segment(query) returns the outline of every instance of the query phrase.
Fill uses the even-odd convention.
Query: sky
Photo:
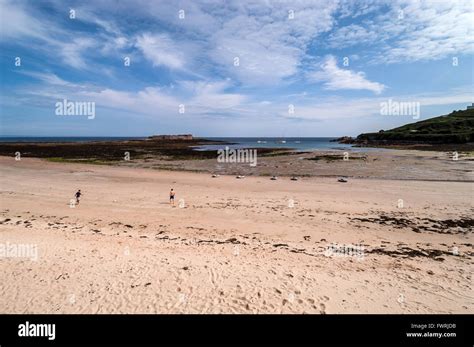
[[[308,0],[274,1],[218,0],[171,1],[149,0],[117,1],[108,0],[80,1],[57,0],[17,1],[0,0],[0,89],[0,136],[140,136],[189,133],[203,137],[246,136],[264,137],[305,136],[314,137],[355,136],[361,133],[385,129],[463,109],[474,101],[474,1],[360,0]],[[96,111],[92,118],[75,108],[71,114],[58,112],[58,104],[65,101],[73,104],[87,102]],[[393,109],[388,114],[380,111],[386,103],[419,105],[419,113],[399,114]]]

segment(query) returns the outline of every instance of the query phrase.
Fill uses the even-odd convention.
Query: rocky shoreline
[[[205,150],[195,151],[195,147],[206,145],[229,145],[231,142],[195,138],[191,135],[158,135],[149,137],[143,140],[96,141],[82,142],[0,142],[0,155],[7,156],[34,157],[48,159],[54,161],[76,162],[98,164],[110,164],[133,160],[148,160],[152,159],[173,160],[190,160],[213,159],[217,157],[216,150]],[[259,155],[278,155],[283,150],[276,148],[258,148]],[[288,148],[283,151],[288,152]]]
[[[362,137],[359,136],[355,138],[348,136],[344,136],[331,141],[343,144],[350,144],[354,147],[360,148],[364,147],[369,148],[385,148],[390,149],[413,150],[435,151],[440,152],[470,152],[474,151],[474,142],[462,143],[430,143],[419,141],[385,140],[387,139],[377,140],[372,138]]]
[[[359,134],[355,139],[349,136],[343,136],[334,141],[345,144],[351,144],[357,147],[378,147],[398,149],[411,149],[435,151],[462,151],[467,152],[474,151],[474,109],[454,111],[447,115],[427,119],[388,130],[381,130],[377,132]]]

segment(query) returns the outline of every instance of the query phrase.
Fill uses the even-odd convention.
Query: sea
[[[351,148],[351,145],[345,144],[341,144],[331,141],[337,139],[333,137],[259,137],[208,137],[209,140],[225,141],[230,143],[229,145],[225,145],[231,149],[248,148],[283,148],[292,149],[298,151],[325,150],[343,150]],[[196,147],[196,150],[214,150],[222,149],[224,145],[204,145]]]
[[[352,145],[333,142],[336,138],[332,137],[200,137],[203,139],[218,141],[224,141],[230,144],[222,145],[209,145],[195,146],[194,149],[198,151],[223,149],[223,146],[227,146],[231,149],[246,148],[285,148],[299,151],[324,150],[340,150],[363,151],[370,151],[370,148],[364,148],[352,147]],[[4,142],[48,142],[52,143],[71,142],[85,142],[108,141],[142,140],[148,137],[24,137],[0,136],[0,143]]]

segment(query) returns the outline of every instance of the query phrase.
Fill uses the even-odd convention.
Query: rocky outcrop
[[[336,142],[344,144],[351,144],[355,143],[355,139],[349,136],[345,136],[338,138],[330,141],[332,142]]]
[[[166,141],[175,140],[193,140],[193,136],[190,134],[180,134],[178,135],[157,135],[149,136],[148,139],[151,140],[168,140]]]

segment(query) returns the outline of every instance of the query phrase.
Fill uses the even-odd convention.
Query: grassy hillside
[[[449,114],[409,124],[389,130],[384,131],[382,130],[377,133],[365,133],[358,136],[355,143],[364,144],[376,144],[380,145],[389,144],[462,144],[470,142],[474,142],[474,110],[462,110],[460,111],[454,111]]]

